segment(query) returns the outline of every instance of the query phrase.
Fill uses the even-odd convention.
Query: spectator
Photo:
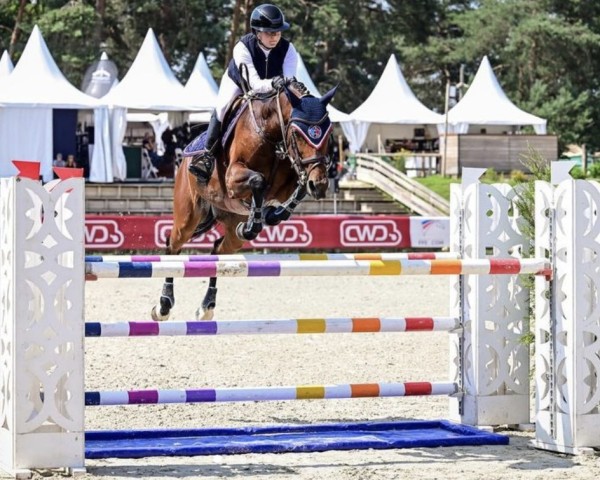
[[[152,164],[156,167],[161,163],[161,157],[157,153],[155,149],[155,145],[154,138],[149,132],[145,132],[142,143],[142,147],[148,155]]]
[[[78,166],[75,160],[75,156],[73,154],[69,154],[67,157],[67,160],[65,166],[71,168],[77,168]]]
[[[56,167],[63,167],[67,164],[66,163],[63,159],[63,157],[62,153],[58,153],[57,152],[56,157],[53,161],[53,166]]]

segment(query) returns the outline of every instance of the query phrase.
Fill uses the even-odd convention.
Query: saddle
[[[224,149],[232,139],[232,134],[240,118],[250,103],[244,95],[240,95],[232,100],[227,109],[222,125],[222,134],[220,139],[221,147]],[[190,142],[183,151],[184,156],[194,156],[204,151],[207,132],[204,131]],[[264,100],[273,96],[273,93],[269,92],[270,93],[254,95],[252,99]]]
[[[243,97],[240,96],[233,100],[228,108],[228,109],[222,124],[222,132],[220,140],[221,145],[224,149],[230,139],[232,133],[237,122],[247,107],[248,102],[243,102]],[[206,130],[196,137],[184,148],[183,152],[184,156],[192,156],[200,153],[204,151],[207,132]]]

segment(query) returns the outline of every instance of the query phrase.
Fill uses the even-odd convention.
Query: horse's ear
[[[329,104],[333,98],[335,94],[338,87],[337,85],[334,87],[326,93],[320,98],[320,102],[325,105]]]
[[[286,88],[285,91],[290,102],[293,108],[299,108],[301,104],[301,99],[296,96],[289,88]]]

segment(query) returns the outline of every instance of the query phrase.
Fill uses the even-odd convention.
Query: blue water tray
[[[179,456],[218,455],[254,453],[314,452],[331,450],[384,449],[478,445],[505,445],[510,442],[507,436],[482,431],[472,427],[441,420],[437,421],[415,421],[344,423],[216,428],[106,431],[91,431],[85,433],[85,457],[89,459],[112,458],[136,458],[160,456]]]

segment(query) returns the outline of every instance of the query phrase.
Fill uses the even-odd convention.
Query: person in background
[[[69,154],[67,157],[67,160],[65,166],[71,168],[77,168],[78,166],[75,160],[75,156],[73,154]]]
[[[64,161],[62,153],[58,153],[57,152],[56,157],[53,161],[53,166],[56,167],[64,167],[66,164],[66,162]]]
[[[243,36],[233,48],[233,57],[221,82],[215,111],[212,116],[207,131],[204,151],[193,157],[188,167],[189,171],[197,177],[200,183],[207,183],[211,177],[215,161],[214,149],[220,137],[222,120],[231,101],[242,93],[240,67],[243,63],[248,67],[249,85],[250,89],[257,93],[264,93],[282,88],[294,79],[298,62],[298,54],[292,43],[282,37],[282,32],[289,29],[290,25],[285,20],[283,13],[277,6],[270,4],[261,4],[252,11],[250,21],[251,32]]]
[[[142,147],[148,155],[152,164],[155,166],[159,165],[161,162],[161,160],[155,149],[155,145],[154,138],[149,132],[145,132],[144,137],[142,141]]]

